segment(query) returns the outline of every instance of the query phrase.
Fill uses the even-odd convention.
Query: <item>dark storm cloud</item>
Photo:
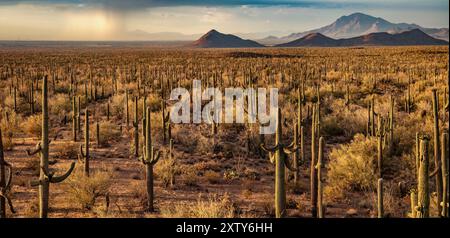
[[[185,1],[181,0],[172,0],[168,1],[160,0],[37,0],[33,1],[27,0],[6,0],[4,1],[0,1],[0,4],[10,5],[11,4],[25,3],[37,5],[38,4],[74,4],[89,7],[100,7],[118,10],[136,10],[154,7],[164,7],[187,6],[196,6],[225,7],[240,6],[244,5],[260,7],[278,6],[295,7],[305,7],[328,8],[337,8],[342,7],[348,3],[336,2],[304,0],[223,0],[219,1],[215,0],[189,0]]]

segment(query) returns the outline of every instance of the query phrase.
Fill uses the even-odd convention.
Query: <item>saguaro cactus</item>
[[[14,101],[14,112],[17,112],[17,87],[14,87],[14,95],[13,93]]]
[[[439,114],[438,109],[439,111],[438,101],[437,90],[433,88],[432,93],[433,114],[434,116],[434,132],[433,136],[434,142],[434,150],[435,170],[432,174],[432,176],[435,176],[435,180],[437,197],[437,203],[441,205],[443,193],[442,182],[442,174],[440,162],[440,154],[441,152],[439,148],[440,144],[439,120]],[[439,215],[440,214],[442,213],[442,207],[438,206]]]
[[[9,197],[9,193],[11,188],[12,180],[12,173],[13,175],[12,166],[4,160],[4,155],[3,151],[2,132],[0,127],[0,218],[6,218],[6,205],[7,203],[12,213],[15,213],[11,199]],[[6,177],[6,171],[8,168],[8,177]]]
[[[286,207],[286,200],[285,177],[285,167],[292,171],[297,170],[291,164],[288,158],[288,154],[294,153],[299,148],[296,148],[294,142],[289,145],[282,144],[282,127],[281,108],[278,108],[277,124],[275,140],[275,145],[272,147],[267,147],[263,144],[259,145],[262,149],[270,154],[270,162],[275,164],[275,214],[277,218],[284,217],[286,214],[285,205]]]
[[[381,178],[382,178],[382,172],[383,166],[382,168],[383,160],[383,139],[385,135],[383,119],[379,116],[378,117],[378,128],[377,132],[378,144],[377,149],[378,147],[377,163],[378,161],[378,177]]]
[[[420,176],[419,175],[420,161],[420,135],[417,131],[416,133],[416,137],[415,150],[415,159],[416,177]]]
[[[154,207],[153,202],[154,198],[153,185],[153,167],[158,161],[160,157],[160,152],[155,150],[152,144],[151,133],[151,123],[150,114],[151,112],[150,107],[147,107],[146,112],[146,119],[145,117],[146,125],[146,135],[145,140],[144,151],[143,156],[139,157],[139,159],[146,167],[147,201],[148,209],[150,212],[154,212]]]
[[[125,106],[124,104],[125,108],[126,118],[126,123],[128,129],[129,123],[129,105],[128,101],[129,97],[128,89],[126,89],[125,92]]]
[[[78,96],[78,100],[77,121],[77,127],[78,135],[81,135],[81,98],[82,97]]]
[[[35,109],[34,105],[35,101],[34,96],[34,84],[32,79],[30,87],[30,93],[29,100],[30,110],[31,114],[34,114],[35,113]]]
[[[134,156],[137,158],[139,155],[139,127],[138,108],[138,98],[137,95],[134,99],[134,120],[133,124],[134,130]]]
[[[390,105],[389,122],[389,153],[391,154],[393,153],[394,145],[393,146],[394,138],[394,109],[395,103],[393,98],[391,94],[390,101]]]
[[[108,100],[107,105],[107,111],[106,109],[107,113],[106,111],[107,120],[109,121],[110,119],[110,100]]]
[[[77,140],[77,114],[76,101],[76,97],[73,97],[72,100],[72,108],[73,106],[72,113],[72,127],[73,141],[76,142]]]
[[[146,99],[148,98],[144,97],[143,96],[143,100],[142,107],[143,105],[142,111],[143,109],[142,124],[142,135],[144,139],[144,143],[145,142],[146,132],[146,114],[147,106]]]
[[[318,160],[316,165],[317,173],[317,179],[318,183],[317,186],[318,192],[317,190],[318,210],[318,217],[320,218],[324,218],[324,214],[323,199],[323,190],[322,179],[322,175],[323,159],[324,142],[324,138],[320,136],[319,143],[318,156]]]
[[[49,188],[50,183],[59,183],[65,180],[72,172],[75,166],[75,162],[72,162],[70,167],[67,172],[60,176],[55,176],[55,174],[49,170],[49,124],[47,92],[47,76],[43,77],[42,96],[42,140],[36,146],[35,150],[30,152],[31,151],[27,150],[27,155],[32,155],[40,153],[40,175],[38,180],[31,181],[31,186],[39,186],[39,217],[46,218],[48,214]]]
[[[97,120],[96,125],[96,133],[97,147],[100,147],[101,145],[100,129],[100,124]]]
[[[298,183],[299,177],[299,171],[297,168],[299,167],[300,159],[300,154],[298,150],[293,154],[293,165],[295,169],[296,167],[296,171],[294,171],[294,182],[297,183]],[[295,146],[299,146],[299,140],[298,142],[299,136],[298,137],[299,132],[299,125],[296,123],[294,123],[294,128],[293,143]]]
[[[89,111],[87,108],[85,111],[85,133],[84,137],[85,143],[84,141],[85,147],[85,154],[83,151],[83,145],[80,145],[80,156],[82,159],[84,166],[84,174],[87,176],[89,176],[89,162],[90,158],[89,147],[90,140],[89,129]]]
[[[317,216],[317,211],[318,197],[317,199],[318,191],[317,170],[315,166],[316,166],[316,162],[318,161],[317,154],[318,145],[317,147],[318,129],[318,116],[317,112],[319,108],[314,105],[312,107],[312,114],[311,137],[311,154],[310,175],[310,179],[311,201],[311,209],[312,217],[316,218]]]
[[[172,163],[169,169],[170,177],[169,185],[172,186],[176,185],[175,184],[175,169],[176,163],[174,159],[173,148],[173,140],[172,138],[169,142],[169,147],[168,158],[171,163]]]
[[[162,118],[161,120],[163,131],[163,141],[165,144],[168,137],[169,142],[171,138],[171,132],[170,117],[170,113],[168,110],[166,113],[166,104],[164,100],[163,98],[161,103],[162,111],[162,115],[161,113]],[[215,125],[214,120],[213,122],[213,128]],[[166,135],[167,133],[167,136]]]
[[[442,217],[448,217],[449,213],[449,181],[449,159],[448,152],[449,154],[448,147],[449,149],[448,136],[448,132],[446,131],[442,134],[441,147],[441,153],[443,184],[443,193],[441,205],[442,209]]]
[[[418,201],[416,209],[418,218],[428,218],[429,216],[430,195],[429,190],[429,183],[428,185],[429,174],[428,172],[429,162],[428,163],[429,158],[428,149],[429,139],[426,135],[421,138],[420,151],[420,164],[419,168],[418,187]]]
[[[377,188],[377,204],[378,218],[383,218],[384,216],[384,212],[383,195],[383,179],[381,178],[378,179]]]

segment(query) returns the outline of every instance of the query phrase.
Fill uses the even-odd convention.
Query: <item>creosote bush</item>
[[[40,138],[42,133],[42,128],[41,126],[42,118],[41,114],[37,115],[34,115],[30,116],[24,120],[21,124],[21,127],[24,133],[25,133],[29,136],[37,138]]]
[[[339,146],[331,151],[329,156],[330,160],[328,164],[327,185],[325,188],[326,197],[336,198],[340,198],[344,196],[346,192],[357,191],[364,191],[373,189],[377,180],[376,163],[377,165],[377,143],[376,138],[367,138],[361,134],[357,134],[349,144]]]
[[[82,169],[77,168],[75,172],[71,175],[66,183],[66,191],[69,197],[69,200],[74,203],[79,205],[83,209],[91,210],[95,205],[98,198],[103,197],[107,195],[112,184],[112,178],[113,174],[109,171],[92,171],[88,177],[83,173]]]

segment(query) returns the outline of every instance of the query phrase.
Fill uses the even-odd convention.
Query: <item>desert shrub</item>
[[[214,144],[214,140],[212,138],[208,138],[201,135],[200,134],[197,138],[197,143],[196,152],[203,155],[213,153]]]
[[[231,169],[228,169],[224,172],[223,176],[226,181],[231,182],[231,181],[239,179],[239,173],[235,170]]]
[[[111,115],[113,115],[119,118],[120,119],[126,116],[125,114],[124,116],[125,110],[125,94],[121,95],[117,94],[112,97],[110,107],[110,111]]]
[[[157,178],[161,180],[164,186],[167,187],[174,184],[175,182],[175,178],[179,173],[180,175],[180,168],[175,158],[173,157],[171,158],[163,158],[156,164],[155,169],[155,174]]]
[[[328,171],[327,175],[328,177],[327,184],[325,188],[325,193],[331,197],[342,197],[346,192],[355,191],[362,191],[374,188],[374,186],[377,180],[376,165],[377,161],[377,142],[376,138],[367,138],[360,134],[356,134],[351,143],[334,148],[329,155],[330,161],[327,167]]]
[[[243,174],[244,176],[245,177],[251,180],[256,181],[260,180],[261,176],[260,176],[259,172],[258,172],[255,170],[251,168],[247,167],[244,170]]]
[[[55,146],[49,147],[53,150],[54,147],[57,152],[56,153],[56,157],[60,159],[76,160],[78,156],[79,147],[78,146],[76,143],[66,142],[62,142],[64,143],[60,143],[53,145]]]
[[[101,121],[100,123],[99,121],[100,139],[100,145],[103,146],[107,146],[112,141],[120,138],[121,137],[121,133],[119,127],[109,121]],[[90,124],[90,135],[91,141],[97,141],[96,126],[96,122],[94,122]]]
[[[51,115],[64,116],[64,115],[72,110],[72,106],[70,98],[66,95],[62,94],[55,94],[49,101],[49,114]]]
[[[321,130],[324,134],[332,136],[344,136],[350,138],[354,135],[358,133],[364,133],[366,129],[367,118],[367,110],[355,105],[351,105],[347,108],[345,105],[343,100],[334,100],[331,104],[330,108],[334,111],[322,118],[321,126]]]
[[[30,136],[40,138],[42,133],[41,130],[42,117],[39,113],[39,115],[34,115],[30,116],[24,120],[21,124],[21,129],[22,127],[23,132]]]
[[[112,183],[112,173],[107,171],[95,171],[91,172],[89,177],[86,177],[81,169],[76,169],[72,175],[68,179],[66,184],[67,186],[66,190],[70,201],[81,206],[84,209],[91,210],[95,205],[96,201],[99,197],[103,197],[108,195],[110,187]]]
[[[151,94],[147,97],[147,106],[150,107],[151,111],[154,112],[159,111],[161,108],[161,100],[159,95]]]
[[[200,195],[196,203],[192,204],[177,204],[174,206],[169,207],[165,207],[161,212],[164,217],[181,218],[232,218],[236,217],[235,213],[236,207],[230,199],[229,194],[220,195],[214,194],[209,196],[205,202]]]
[[[188,128],[184,125],[178,125],[173,127],[172,132],[172,136],[176,144],[180,145],[180,148],[186,152],[190,153],[194,151],[196,149],[198,141],[197,138],[199,134],[194,132]]]
[[[192,167],[187,165],[183,165],[182,167],[181,165],[181,179],[186,186],[197,186],[198,180],[197,174],[194,168]]]
[[[11,95],[9,95],[5,97],[3,101],[4,105],[9,108],[12,109],[14,108],[14,97]],[[17,105],[16,103],[17,107],[18,105],[18,101],[20,100],[16,100]]]
[[[7,151],[12,150],[14,146],[14,140],[13,142],[14,135],[18,132],[19,132],[18,126],[20,123],[21,119],[20,115],[15,113],[14,111],[6,110],[1,110],[3,116],[6,112],[8,114],[8,118],[4,117],[0,120],[0,128],[2,132],[3,146],[4,150]]]
[[[222,181],[222,177],[221,177],[220,173],[209,170],[208,170],[204,172],[204,176],[207,181],[211,184],[218,184]]]

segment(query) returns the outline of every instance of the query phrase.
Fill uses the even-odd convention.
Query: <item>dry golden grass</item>
[[[209,195],[205,201],[200,194],[196,203],[192,204],[177,204],[173,207],[167,207],[161,211],[163,217],[193,218],[231,218],[236,217],[235,213],[236,209],[228,194],[224,193],[226,194],[221,195],[217,194]]]

